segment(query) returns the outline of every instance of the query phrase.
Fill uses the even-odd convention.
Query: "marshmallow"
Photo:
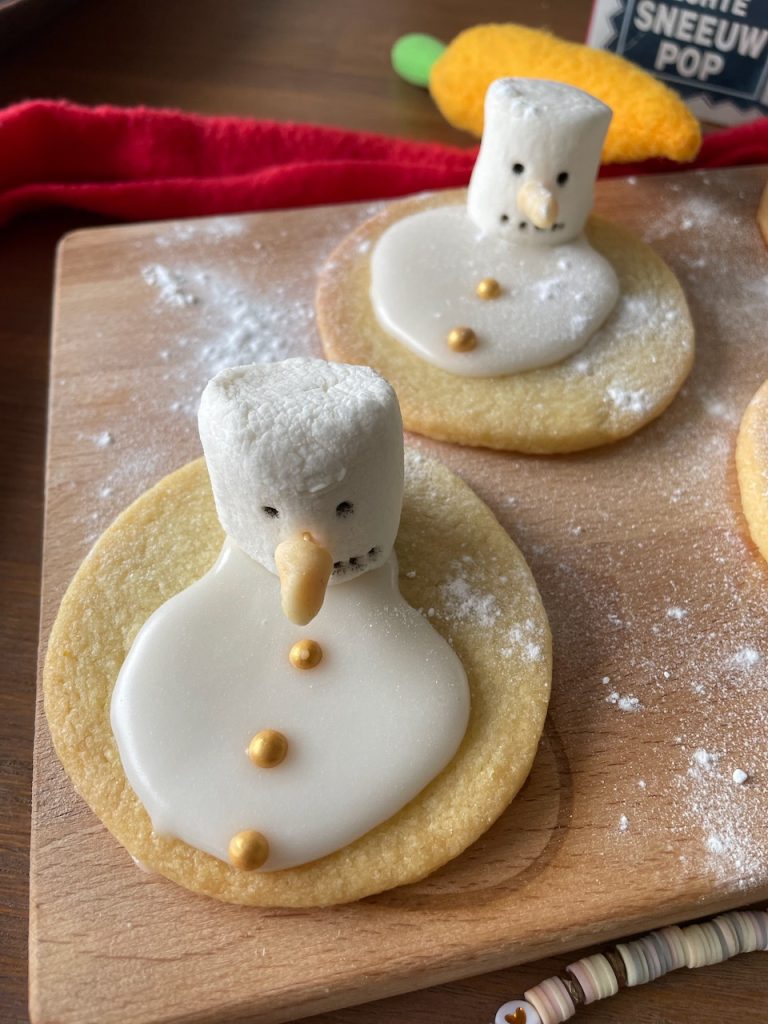
[[[593,188],[603,144],[612,114],[608,106],[581,90],[558,82],[508,77],[493,82],[486,93],[484,129],[481,146],[469,185],[468,210],[471,219],[484,233],[500,235],[509,240],[555,245],[574,239],[581,233],[593,204]]]
[[[206,386],[199,409],[199,428],[219,519],[225,532],[243,551],[270,571],[276,573],[275,550],[280,543],[309,534],[312,540],[330,553],[333,564],[332,582],[340,582],[385,562],[391,552],[398,529],[403,493],[403,448],[402,425],[396,394],[386,381],[369,368],[308,359],[290,359],[280,363],[236,367],[222,371]]]

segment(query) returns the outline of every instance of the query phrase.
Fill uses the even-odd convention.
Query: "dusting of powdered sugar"
[[[607,764],[620,766],[614,778],[596,771],[582,791],[594,820],[599,813],[607,834],[621,837],[621,856],[644,857],[649,846],[671,857],[669,884],[708,876],[717,892],[748,892],[768,880],[768,747],[760,739],[768,734],[768,570],[750,543],[740,510],[733,463],[736,435],[743,411],[768,370],[764,323],[768,288],[764,248],[752,220],[760,188],[754,184],[747,200],[734,189],[728,175],[691,175],[664,182],[638,178],[632,193],[654,213],[639,228],[677,275],[689,302],[697,334],[695,366],[682,391],[660,419],[621,444],[563,460],[508,458],[500,468],[507,493],[514,479],[514,506],[500,501],[495,509],[529,560],[550,616],[556,650],[563,652],[553,679],[553,714],[567,747],[578,760],[592,728],[605,745]],[[619,379],[609,382],[604,397],[607,409],[646,409],[641,385]],[[587,346],[576,360],[584,373],[593,373],[599,356]],[[617,310],[629,323],[638,311]],[[620,813],[632,825],[622,832]]]
[[[667,609],[666,614],[668,618],[672,619],[679,622],[686,618],[688,614],[687,610],[678,606],[672,606]]]
[[[687,772],[674,780],[684,795],[685,803],[680,822],[675,825],[675,832],[680,836],[693,826],[701,832],[711,865],[720,877],[736,876],[738,886],[745,889],[761,877],[766,868],[765,852],[750,839],[755,823],[755,807],[748,790],[743,784],[746,779],[746,773],[727,764],[727,758],[723,751],[698,748],[692,752]],[[681,853],[680,860],[685,864],[688,856]]]
[[[749,646],[745,646],[736,651],[733,656],[729,659],[729,664],[736,668],[746,671],[755,668],[762,660],[762,656],[760,652],[754,648]]]
[[[535,619],[528,617],[521,623],[511,628],[507,633],[499,652],[503,658],[520,658],[524,662],[532,662],[539,661],[544,655],[543,639],[540,634],[540,628]]]
[[[143,279],[157,291],[156,307],[160,313],[163,306],[188,307],[178,335],[168,338],[168,343],[161,351],[161,358],[170,365],[180,353],[188,364],[191,355],[194,359],[193,376],[202,384],[224,368],[241,364],[276,361],[298,354],[308,354],[307,343],[313,329],[313,309],[311,303],[292,300],[283,284],[271,283],[267,293],[249,287],[228,271],[191,265],[172,269],[156,264],[143,268]],[[174,410],[195,411],[199,395],[187,394],[170,407]],[[171,366],[166,372],[166,380],[173,380],[174,371]]]
[[[619,412],[628,412],[639,416],[647,413],[652,407],[654,403],[653,397],[644,389],[633,390],[624,388],[614,383],[606,389],[606,398]]]
[[[609,695],[605,697],[606,702],[617,706],[621,711],[630,712],[635,712],[643,709],[643,706],[637,696],[631,695],[623,695],[616,691],[612,691]]]
[[[79,431],[77,435],[79,441],[87,441],[99,448],[105,448],[114,444],[115,440],[114,434],[109,430],[103,430],[96,434],[87,434]]]
[[[481,628],[488,629],[494,625],[501,615],[501,609],[494,593],[479,590],[470,583],[465,566],[458,562],[453,562],[448,566],[447,580],[440,585],[439,594],[441,605],[447,618],[460,621],[470,619]]]
[[[157,291],[158,304],[179,307],[189,306],[199,302],[198,298],[187,285],[184,274],[180,271],[171,269],[159,263],[146,264],[142,269],[142,276],[146,283]]]
[[[200,453],[196,422],[200,394],[210,378],[226,366],[321,354],[314,321],[314,294],[319,270],[337,239],[325,238],[304,258],[302,227],[295,235],[281,218],[210,217],[158,225],[155,232],[126,240],[124,253],[126,269],[119,292],[85,312],[80,308],[72,330],[81,346],[87,337],[94,365],[99,365],[106,351],[130,366],[136,338],[142,338],[142,364],[105,378],[98,405],[110,417],[95,434],[90,425],[77,374],[60,374],[54,382],[59,401],[73,411],[74,437],[84,450],[98,453],[98,476],[84,488],[74,480],[50,478],[63,494],[77,494],[80,509],[72,514],[89,546],[124,506],[168,472]],[[380,203],[343,211],[336,218],[341,235],[380,209]],[[120,302],[121,316],[114,316],[113,302]]]
[[[173,249],[181,243],[193,241],[216,246],[233,239],[238,239],[246,233],[246,226],[243,218],[231,217],[213,217],[200,220],[174,222],[163,228],[155,235],[154,242],[157,247],[164,249]]]

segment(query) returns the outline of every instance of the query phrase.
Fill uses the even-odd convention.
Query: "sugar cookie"
[[[371,249],[389,227],[410,214],[462,203],[467,193],[454,191],[396,201],[344,239],[322,270],[316,300],[318,322],[325,352],[329,359],[371,365],[396,387],[406,429],[442,440],[531,453],[555,453],[581,450],[625,438],[659,416],[669,405],[690,371],[694,353],[693,328],[687,304],[677,279],[657,254],[625,229],[592,217],[585,232],[592,247],[611,264],[619,280],[620,298],[606,322],[580,351],[556,365],[504,377],[462,378],[431,365],[388,335],[375,319],[370,300]]]
[[[469,678],[472,706],[467,732],[456,756],[430,784],[395,815],[343,849],[303,866],[264,873],[240,870],[179,840],[154,835],[149,817],[126,780],[109,723],[109,695],[138,629],[159,605],[200,577],[216,559],[223,539],[202,459],[168,476],[125,511],[97,543],[78,572],[65,597],[51,635],[44,676],[46,711],[57,752],[79,792],[138,862],[192,889],[228,901],[260,905],[309,906],[344,902],[424,877],[472,843],[505,808],[529,772],[546,712],[551,674],[551,646],[546,618],[536,587],[522,556],[481,501],[442,466],[411,451],[406,460],[405,498],[396,548],[401,568],[400,587],[411,606],[431,611],[429,620],[452,644]]]
[[[742,506],[752,539],[764,558],[768,559],[768,380],[755,392],[742,417],[736,448],[736,462]]]

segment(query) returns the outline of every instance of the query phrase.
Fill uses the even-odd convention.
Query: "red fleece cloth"
[[[477,151],[311,125],[193,115],[140,108],[86,108],[64,102],[30,101],[0,111],[0,225],[20,213],[56,206],[69,206],[123,220],[151,220],[387,198],[425,190],[467,185]],[[705,137],[698,160],[688,165],[659,161],[604,167],[600,173],[610,176],[741,165],[768,162],[768,118],[748,125],[716,132]]]

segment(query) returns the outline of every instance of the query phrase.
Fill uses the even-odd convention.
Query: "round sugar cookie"
[[[369,295],[371,251],[385,230],[398,219],[429,208],[465,202],[465,191],[453,191],[396,201],[345,238],[322,268],[316,299],[317,320],[325,353],[330,360],[370,365],[385,377],[397,391],[406,430],[461,444],[540,454],[572,452],[602,445],[630,435],[660,415],[672,401],[691,369],[694,353],[694,330],[685,298],[675,275],[654,251],[625,229],[593,217],[586,233],[592,246],[612,264],[620,282],[620,299],[606,322],[579,352],[556,365],[503,377],[475,378],[456,375],[429,364],[387,334],[376,320]]]
[[[768,561],[768,379],[753,396],[742,417],[736,445],[736,464],[742,507],[752,538],[763,557]]]
[[[274,872],[243,872],[178,840],[153,834],[149,817],[127,783],[109,724],[110,698],[120,667],[141,625],[158,606],[202,576],[214,563],[223,542],[204,461],[198,460],[167,476],[130,506],[100,538],[81,566],[64,597],[51,634],[44,672],[45,708],[55,748],[77,791],[138,862],[194,891],[241,904],[302,907],[343,903],[422,878],[462,852],[498,818],[526,780],[545,720],[551,681],[551,641],[547,619],[536,585],[522,555],[488,509],[472,491],[440,463],[407,450],[404,505],[397,543],[402,594],[412,606],[429,610],[432,625],[451,642],[466,670],[472,698],[468,730],[454,759],[419,795],[390,819],[335,853],[303,866]]]

